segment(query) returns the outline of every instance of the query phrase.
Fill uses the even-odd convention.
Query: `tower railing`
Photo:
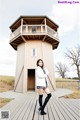
[[[48,25],[47,28],[47,33],[52,36],[56,38],[58,38],[58,34],[55,30],[51,29]]]
[[[22,25],[15,30],[15,31],[10,34],[10,40],[11,40],[21,34],[22,35],[43,35],[47,34],[51,36],[52,37],[56,37],[54,38],[58,39],[58,33],[54,30],[48,26],[46,25]]]
[[[15,31],[10,34],[10,40],[17,36],[21,33],[21,27],[22,26],[18,27]]]

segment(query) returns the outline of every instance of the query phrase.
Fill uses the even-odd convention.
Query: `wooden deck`
[[[10,112],[10,120],[80,120],[80,100],[68,99],[69,100],[62,98],[57,98],[52,92],[52,97],[46,107],[45,110],[47,113],[47,115],[42,115],[44,116],[40,115],[40,114],[38,110],[39,106],[38,101],[38,93],[33,93],[30,92],[26,93],[26,95],[18,99],[16,99],[12,101],[0,109],[4,111],[7,110],[11,111]],[[45,93],[44,95],[44,99],[46,97]]]

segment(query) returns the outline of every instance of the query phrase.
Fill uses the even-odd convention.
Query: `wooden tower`
[[[10,27],[12,34],[11,32],[10,38],[10,42],[9,42],[12,47],[16,50],[17,50],[17,56],[16,71],[16,75],[14,89],[17,92],[26,92],[30,90],[36,91],[35,84],[35,75],[36,61],[41,58],[44,62],[49,71],[49,76],[54,87],[56,87],[56,85],[54,75],[54,70],[53,55],[52,50],[56,49],[57,48],[59,43],[58,34],[57,29],[58,31],[58,25],[51,20],[46,16],[20,16]],[[49,86],[51,90],[51,86],[49,82]]]

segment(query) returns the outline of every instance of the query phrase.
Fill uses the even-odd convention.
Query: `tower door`
[[[27,90],[33,90],[31,91],[35,90],[35,69],[28,69],[28,77],[27,86]]]

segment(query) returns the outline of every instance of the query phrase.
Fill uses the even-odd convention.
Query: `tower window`
[[[32,56],[35,57],[37,56],[37,50],[38,49],[34,48],[32,50]]]

